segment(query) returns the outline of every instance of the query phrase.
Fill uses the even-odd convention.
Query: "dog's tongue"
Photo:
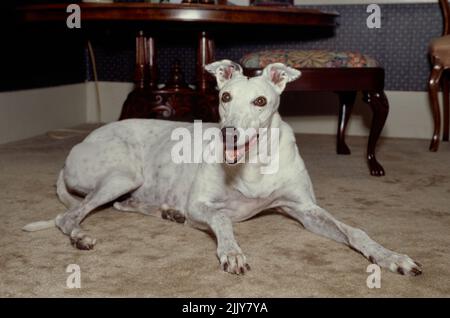
[[[251,147],[256,143],[257,139],[257,137],[256,136],[249,140],[251,141],[246,142],[244,146],[238,147],[240,148],[233,147],[233,149],[227,149],[227,147],[225,147],[225,153],[226,161],[230,163],[236,163],[242,155],[249,151],[250,147]]]
[[[239,149],[226,149],[225,151],[226,161],[230,163],[236,163],[240,157],[244,150],[243,148]]]

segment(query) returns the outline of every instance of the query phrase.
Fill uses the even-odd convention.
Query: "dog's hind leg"
[[[145,215],[154,216],[159,216],[161,215],[161,211],[156,206],[141,202],[135,198],[132,197],[120,202],[118,201],[113,204],[113,206],[116,210],[126,212],[133,212],[140,213]]]
[[[66,184],[64,180],[64,169],[61,169],[61,170],[58,177],[56,185],[56,190],[59,200],[69,209],[73,208],[79,205],[81,201],[77,199],[72,195],[68,192]]]
[[[399,254],[388,249],[382,246],[370,238],[365,232],[360,229],[349,226],[337,220],[325,210],[316,205],[304,206],[300,205],[283,209],[286,213],[303,224],[305,228],[315,233],[345,244],[353,248],[361,253],[373,263],[375,263],[392,271],[405,275],[415,276],[421,274],[421,265],[414,261],[408,256],[403,254]]]
[[[179,211],[175,209],[170,208],[167,204],[164,204],[159,208],[153,205],[146,203],[140,202],[132,197],[122,202],[115,202],[113,206],[116,210],[127,212],[134,212],[141,213],[145,215],[161,217],[165,219],[179,223],[185,223],[185,218],[184,214]]]
[[[56,189],[57,195],[60,201],[69,209],[74,209],[80,204],[81,200],[78,200],[68,192],[64,179],[64,169],[62,169],[59,174],[56,185]],[[21,230],[32,232],[47,229],[55,226],[55,219],[51,219],[53,220],[33,222],[26,225]]]
[[[167,204],[163,204],[160,209],[161,215],[162,218],[168,220],[179,223],[185,223],[186,219],[184,214],[180,211],[169,207]]]
[[[70,236],[72,244],[79,249],[87,250],[92,249],[96,242],[96,240],[92,238],[81,229],[80,224],[89,213],[98,207],[114,200],[121,196],[130,192],[142,185],[142,178],[130,171],[125,171],[115,170],[101,179],[92,192],[90,192],[80,204],[68,210],[66,213],[58,215],[55,221],[57,227],[64,233]]]

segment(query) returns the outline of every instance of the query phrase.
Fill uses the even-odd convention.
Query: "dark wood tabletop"
[[[230,24],[247,24],[309,26],[335,26],[338,13],[334,12],[323,12],[319,10],[296,7],[280,7],[246,6],[199,4],[163,4],[141,3],[123,3],[101,4],[81,3],[81,20],[86,21],[154,21],[179,22]],[[65,20],[69,13],[66,12],[67,4],[36,4],[18,7],[17,12],[19,21],[26,22],[40,22]]]

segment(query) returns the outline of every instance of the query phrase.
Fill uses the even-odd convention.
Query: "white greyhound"
[[[123,202],[115,202],[114,207],[122,211],[133,211],[161,217],[182,223],[186,222],[197,228],[212,231],[217,239],[217,255],[222,269],[228,273],[242,274],[250,269],[246,258],[234,237],[232,223],[249,219],[261,211],[272,208],[297,220],[308,230],[345,244],[360,252],[372,262],[399,274],[416,275],[421,274],[421,265],[406,255],[397,253],[385,248],[371,239],[364,231],[344,224],[317,205],[311,182],[303,161],[299,154],[291,128],[281,118],[278,112],[280,96],[287,83],[300,77],[299,71],[279,63],[267,65],[260,76],[248,78],[243,75],[241,66],[226,59],[206,65],[206,70],[215,76],[220,90],[220,124],[207,124],[203,126],[222,128],[267,128],[279,130],[279,168],[276,173],[266,174],[261,173],[262,162],[242,163],[246,153],[254,145],[258,135],[240,137],[237,133],[232,143],[232,151],[226,150],[226,158],[237,164],[211,163],[178,164],[173,162],[170,153],[176,142],[170,138],[172,131],[180,126],[192,131],[193,124],[147,119],[132,119],[108,124],[92,132],[86,139],[71,150],[57,181],[57,193],[61,201],[68,207],[68,211],[57,216],[55,220],[31,223],[23,228],[27,231],[35,231],[56,225],[64,234],[69,236],[73,245],[80,249],[92,249],[96,240],[82,230],[80,224],[85,217],[97,207],[116,200],[126,194],[131,196]],[[84,199],[80,201],[73,194],[83,195]]]

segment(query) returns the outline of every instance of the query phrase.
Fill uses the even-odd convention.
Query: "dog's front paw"
[[[244,274],[251,269],[246,260],[246,256],[239,250],[235,249],[230,251],[219,253],[220,265],[222,269],[226,272],[234,274]]]
[[[372,257],[369,257],[370,261],[377,264],[382,267],[388,268],[390,271],[404,275],[417,276],[422,274],[422,265],[419,263],[411,259],[409,256],[392,252],[391,254],[386,257],[380,259],[376,259]]]

